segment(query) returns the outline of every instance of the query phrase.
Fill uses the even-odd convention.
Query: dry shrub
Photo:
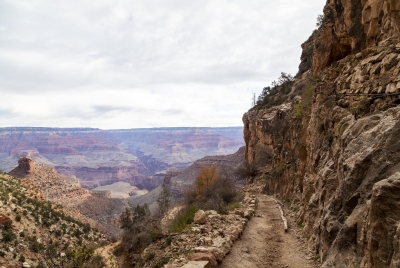
[[[234,181],[234,180],[224,168],[217,168],[215,165],[207,167],[203,167],[200,171],[195,184],[194,187],[187,192],[186,199],[187,204],[192,204],[204,210],[215,210],[220,213],[225,214],[228,212],[228,204],[237,201],[234,199],[238,196]]]

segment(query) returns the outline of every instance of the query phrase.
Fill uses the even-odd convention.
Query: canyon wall
[[[400,32],[400,2],[397,0],[328,0],[326,6],[324,7],[322,25],[310,37],[302,46],[303,50],[299,72],[301,74],[310,69],[316,72],[320,71],[333,63],[344,58],[348,55],[360,52],[366,48],[375,46],[382,41],[389,38],[398,36]]]
[[[16,167],[20,157],[30,157],[38,163],[53,167],[62,174],[68,176],[74,175],[79,179],[82,186],[89,189],[122,181],[142,189],[152,190],[159,185],[160,180],[152,174],[171,168],[187,167],[196,160],[207,155],[226,154],[235,152],[243,144],[242,135],[242,127],[230,128],[168,128],[113,130],[87,129],[37,128],[0,128],[0,170],[9,171]]]
[[[308,240],[309,247],[322,260],[322,267],[399,267],[400,223],[399,203],[400,199],[400,83],[399,1],[362,1],[328,0],[324,12],[326,17],[317,33],[303,45],[302,65],[291,92],[301,89],[301,95],[272,108],[255,107],[243,116],[246,147],[245,154],[249,174],[255,179],[265,179],[265,192],[277,196],[288,203],[298,217],[299,226],[304,226],[303,234]],[[305,65],[308,52],[309,67],[302,70]]]

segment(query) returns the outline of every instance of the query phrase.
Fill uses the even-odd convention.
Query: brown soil
[[[229,255],[227,255],[219,267],[224,268],[243,268],[241,267],[252,268],[268,267],[277,268],[287,268],[291,267],[302,268],[317,267],[318,265],[307,256],[305,246],[303,242],[295,237],[295,230],[289,228],[287,233],[284,232],[283,223],[281,218],[279,209],[273,199],[265,195],[258,195],[259,205],[255,216],[249,222],[241,238],[234,245]]]

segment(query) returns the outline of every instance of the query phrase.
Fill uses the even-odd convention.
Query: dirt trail
[[[283,231],[283,223],[280,216],[280,212],[275,202],[272,198],[265,195],[258,195],[259,205],[255,216],[249,222],[241,238],[234,245],[229,255],[227,255],[219,267],[224,268],[258,268],[262,267],[283,268],[309,268],[318,266],[311,260],[307,260],[302,243],[292,235],[289,228],[288,234]]]

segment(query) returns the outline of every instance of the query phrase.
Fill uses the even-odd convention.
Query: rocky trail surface
[[[258,195],[259,203],[258,208],[256,212],[256,216],[250,220],[241,238],[234,245],[229,255],[227,255],[219,267],[224,268],[238,268],[242,267],[251,268],[269,267],[276,268],[287,268],[291,267],[302,268],[317,267],[316,263],[310,259],[305,252],[304,245],[294,235],[294,230],[289,228],[287,233],[284,232],[283,223],[278,206],[275,202],[273,198],[265,195]]]

